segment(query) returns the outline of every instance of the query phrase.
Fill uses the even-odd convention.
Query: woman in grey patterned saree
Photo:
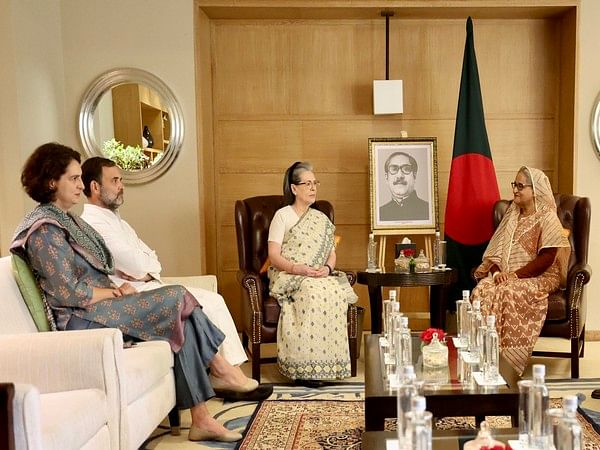
[[[284,179],[284,195],[287,205],[276,212],[270,226],[268,241],[269,258],[271,262],[269,269],[270,294],[278,300],[281,310],[277,334],[278,364],[280,372],[291,379],[316,381],[340,379],[350,377],[350,361],[347,331],[347,304],[356,302],[357,298],[344,273],[335,271],[336,256],[334,245],[334,226],[326,215],[310,206],[316,201],[316,191],[319,184],[309,163],[296,161],[286,172]]]
[[[128,282],[116,287],[107,276],[113,272],[113,260],[102,239],[89,225],[68,211],[80,200],[83,189],[79,154],[70,148],[54,143],[41,145],[34,151],[25,164],[21,178],[23,186],[29,195],[40,203],[23,221],[16,231],[11,250],[25,258],[33,270],[56,319],[58,330],[107,327],[118,328],[126,335],[138,340],[168,340],[174,355],[176,401],[178,408],[191,408],[192,422],[188,438],[192,440],[238,441],[242,434],[227,429],[215,420],[206,407],[205,400],[215,395],[214,388],[242,393],[253,391],[258,387],[258,382],[246,378],[238,367],[233,367],[216,352],[224,337],[223,333],[209,321],[192,295],[183,286],[165,286],[154,290],[138,293]]]

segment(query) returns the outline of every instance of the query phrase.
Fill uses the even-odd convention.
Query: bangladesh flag
[[[461,298],[463,289],[471,289],[475,286],[471,276],[472,269],[481,263],[483,253],[494,231],[492,217],[493,205],[500,197],[485,124],[483,105],[474,45],[472,18],[468,17],[466,25],[467,33],[464,54],[454,138],[453,155],[450,172],[448,194],[445,215],[445,238],[447,242],[447,265],[458,270],[458,282],[450,292],[449,305],[451,309],[455,308],[454,300]]]

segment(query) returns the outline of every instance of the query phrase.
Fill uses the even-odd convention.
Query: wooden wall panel
[[[295,160],[311,160],[320,181],[319,197],[329,199],[335,206],[337,231],[343,238],[337,256],[341,267],[360,271],[366,264],[366,246],[369,229],[369,168],[367,142],[368,137],[394,137],[406,130],[409,136],[436,136],[438,141],[439,218],[443,226],[465,36],[465,20],[442,19],[392,20],[390,30],[390,77],[404,79],[404,115],[372,116],[372,80],[385,78],[385,21],[369,19],[211,20],[213,129],[212,166],[204,168],[215,178],[211,204],[218,205],[215,211],[207,211],[207,217],[216,217],[208,226],[215,236],[216,257],[213,263],[221,289],[236,316],[239,309],[239,288],[235,280],[237,252],[232,209],[236,199],[257,195],[280,194],[284,170]],[[475,41],[489,137],[502,198],[511,197],[509,184],[519,166],[526,164],[546,170],[556,188],[559,184],[558,155],[560,150],[558,133],[561,69],[567,44],[561,44],[560,19],[546,18],[538,19],[491,19],[474,21]],[[402,290],[402,301],[419,311],[427,305],[427,289]],[[362,305],[368,305],[367,291],[363,286],[355,286]],[[419,248],[423,247],[422,238],[417,238]]]

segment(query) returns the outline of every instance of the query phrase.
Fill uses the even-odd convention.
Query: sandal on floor
[[[257,388],[250,392],[238,392],[227,390],[214,389],[216,397],[222,398],[229,401],[259,401],[264,400],[271,396],[273,389],[273,385],[266,385],[261,384]]]
[[[219,378],[215,377],[211,374],[209,376],[211,384],[214,390],[226,391],[230,391],[240,393],[248,393],[258,388],[259,384],[257,381],[251,378],[248,378],[244,385],[231,385],[224,382]]]

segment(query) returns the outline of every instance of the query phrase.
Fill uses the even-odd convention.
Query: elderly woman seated
[[[472,294],[472,299],[480,299],[482,314],[495,314],[502,354],[518,373],[522,374],[529,360],[547,313],[549,294],[565,283],[570,246],[556,212],[556,206],[549,180],[542,171],[534,168],[521,167],[512,183],[514,199],[493,236],[484,254],[482,264],[475,270],[475,276],[479,281]]]
[[[309,163],[296,161],[285,173],[283,184],[284,198],[287,205],[276,212],[270,225],[268,241],[270,292],[282,307],[277,332],[278,366],[282,374],[303,384],[318,386],[325,380],[343,379],[350,376],[350,360],[347,331],[347,304],[356,302],[357,298],[344,273],[335,271],[336,255],[334,245],[334,226],[326,215],[310,207],[316,200],[318,183]]]
[[[41,146],[29,157],[22,172],[21,181],[28,195],[40,204],[26,216],[16,231],[11,251],[25,257],[36,275],[56,318],[59,330],[106,327],[118,328],[128,337],[142,341],[159,339],[168,341],[175,356],[176,403],[178,408],[191,408],[192,424],[189,434],[189,440],[237,441],[242,438],[239,433],[227,430],[209,414],[205,401],[215,395],[214,389],[223,389],[241,393],[253,391],[259,386],[256,381],[245,377],[239,368],[231,366],[217,351],[224,338],[223,333],[210,322],[192,295],[182,286],[167,286],[139,293],[129,284],[114,285],[108,276],[113,273],[113,259],[100,236],[84,221],[69,212],[80,200],[83,189],[79,153],[65,146],[53,142]]]

